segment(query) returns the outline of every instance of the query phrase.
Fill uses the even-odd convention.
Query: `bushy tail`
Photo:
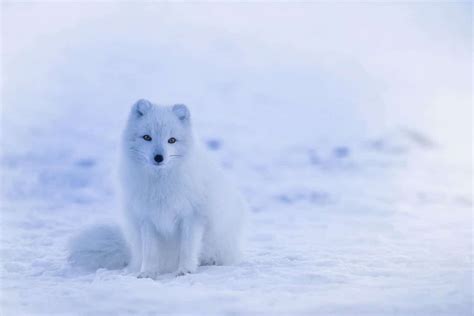
[[[96,225],[85,230],[71,240],[69,248],[69,254],[68,261],[73,265],[88,270],[96,270],[100,268],[111,269],[121,269],[128,265],[131,257],[130,250],[121,230],[119,226],[105,225]]]

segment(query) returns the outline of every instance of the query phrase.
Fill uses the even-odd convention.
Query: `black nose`
[[[157,163],[161,163],[164,159],[162,155],[156,155],[154,158],[154,159]]]

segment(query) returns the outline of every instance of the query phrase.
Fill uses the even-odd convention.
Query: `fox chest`
[[[183,192],[168,192],[164,190],[162,191],[156,191],[145,194],[135,203],[137,215],[144,221],[151,221],[154,225],[159,233],[167,235],[175,232],[183,218],[191,216],[195,213],[195,205],[189,195],[188,195]]]

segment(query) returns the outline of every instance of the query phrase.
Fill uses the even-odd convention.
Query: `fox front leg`
[[[141,254],[142,256],[140,272],[137,278],[149,278],[156,279],[159,270],[158,247],[158,237],[157,233],[155,229],[151,223],[144,223],[141,228],[141,241],[142,245]]]
[[[176,274],[179,276],[195,272],[198,266],[198,262],[202,244],[203,231],[204,231],[203,223],[199,220],[195,218],[190,218],[182,221],[180,227],[180,241],[179,260],[178,269]]]

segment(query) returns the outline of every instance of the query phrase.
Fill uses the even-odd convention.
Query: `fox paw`
[[[156,272],[148,271],[143,271],[138,274],[137,278],[141,279],[144,278],[149,278],[155,280],[157,276],[157,274]]]
[[[182,276],[193,273],[194,272],[188,269],[180,269],[175,273],[176,277]]]
[[[201,265],[206,266],[208,266],[217,265],[217,261],[215,259],[211,258],[206,258],[208,259],[204,259],[201,261]]]

